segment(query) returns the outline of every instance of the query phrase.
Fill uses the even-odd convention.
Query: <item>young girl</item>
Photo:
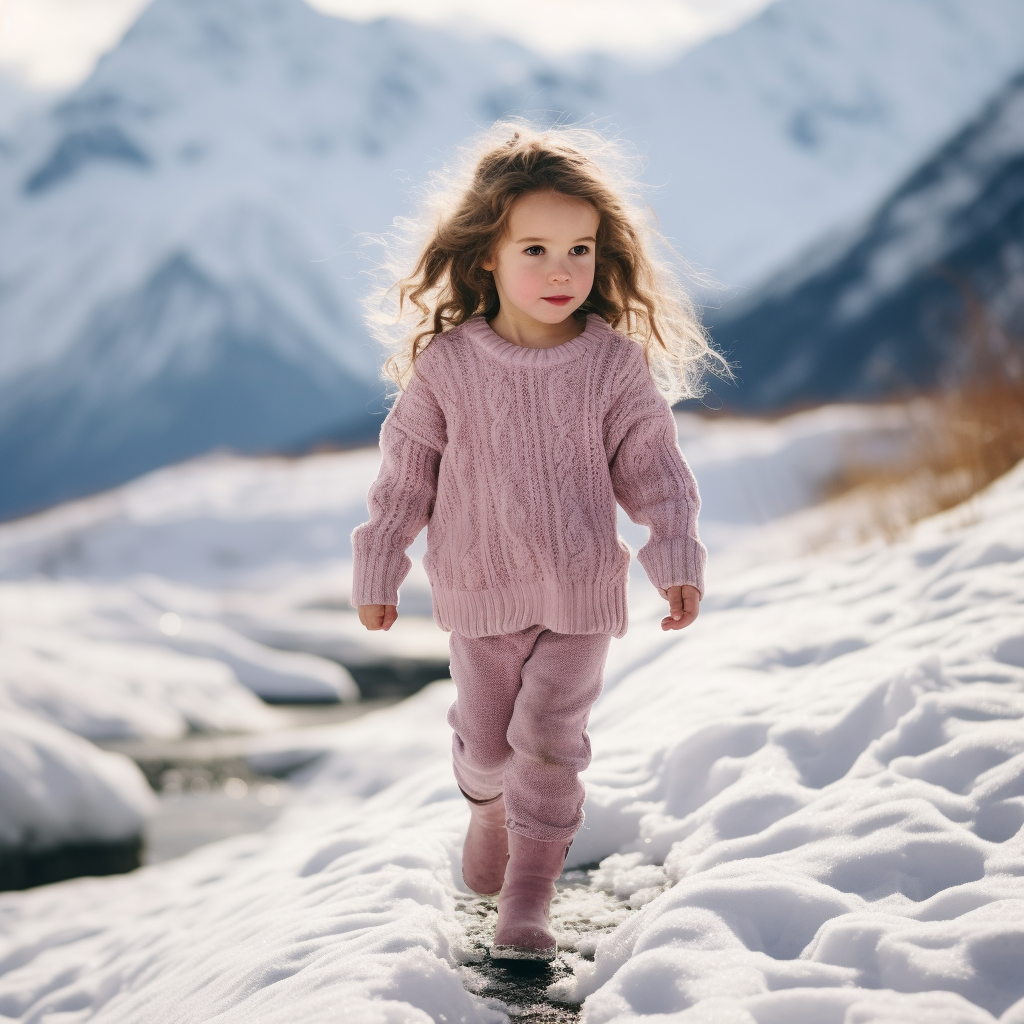
[[[370,519],[353,531],[354,573],[351,601],[368,630],[389,629],[397,617],[398,589],[412,565],[405,551],[425,524],[428,528],[424,568],[431,584],[435,622],[450,635],[451,671],[458,697],[451,709],[454,773],[472,814],[461,864],[465,883],[478,894],[500,894],[493,956],[550,959],[556,950],[549,919],[551,899],[571,841],[582,823],[584,791],[577,774],[589,764],[588,714],[600,692],[610,638],[626,634],[629,549],[616,533],[616,502],[651,534],[637,556],[669,608],[662,629],[681,629],[697,618],[706,554],[697,532],[698,489],[679,448],[670,402],[693,393],[703,364],[716,359],[685,295],[653,255],[646,221],[599,160],[611,147],[595,133],[559,129],[541,132],[506,122],[495,126],[468,179],[438,214],[413,270],[393,287],[404,337],[384,368],[402,389],[380,429],[381,470],[368,495]]]

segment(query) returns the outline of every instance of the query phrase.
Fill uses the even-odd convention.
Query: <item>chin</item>
[[[542,322],[552,325],[560,323],[571,317],[577,312],[578,308],[560,307],[547,307],[534,314],[535,318]]]

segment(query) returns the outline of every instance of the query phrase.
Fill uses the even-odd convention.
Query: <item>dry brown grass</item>
[[[1024,347],[992,322],[972,296],[964,294],[969,316],[957,365],[958,385],[916,397],[914,437],[907,458],[886,466],[850,463],[831,483],[825,496],[856,516],[855,532],[863,539],[880,535],[890,541],[900,538],[918,520],[962,504],[1024,459]]]

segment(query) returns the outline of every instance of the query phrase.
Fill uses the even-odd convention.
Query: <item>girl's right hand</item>
[[[361,623],[369,630],[388,630],[398,617],[397,606],[391,605],[372,604],[374,605],[363,605],[358,607],[358,615]]]

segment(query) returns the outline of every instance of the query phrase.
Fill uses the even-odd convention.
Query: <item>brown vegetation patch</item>
[[[886,466],[852,461],[828,484],[824,496],[857,516],[856,530],[861,539],[880,535],[891,542],[904,534],[913,522],[962,504],[1024,459],[1024,346],[992,321],[971,294],[964,294],[969,314],[963,342],[954,367],[956,379],[943,388],[913,399],[914,436],[907,456]]]

